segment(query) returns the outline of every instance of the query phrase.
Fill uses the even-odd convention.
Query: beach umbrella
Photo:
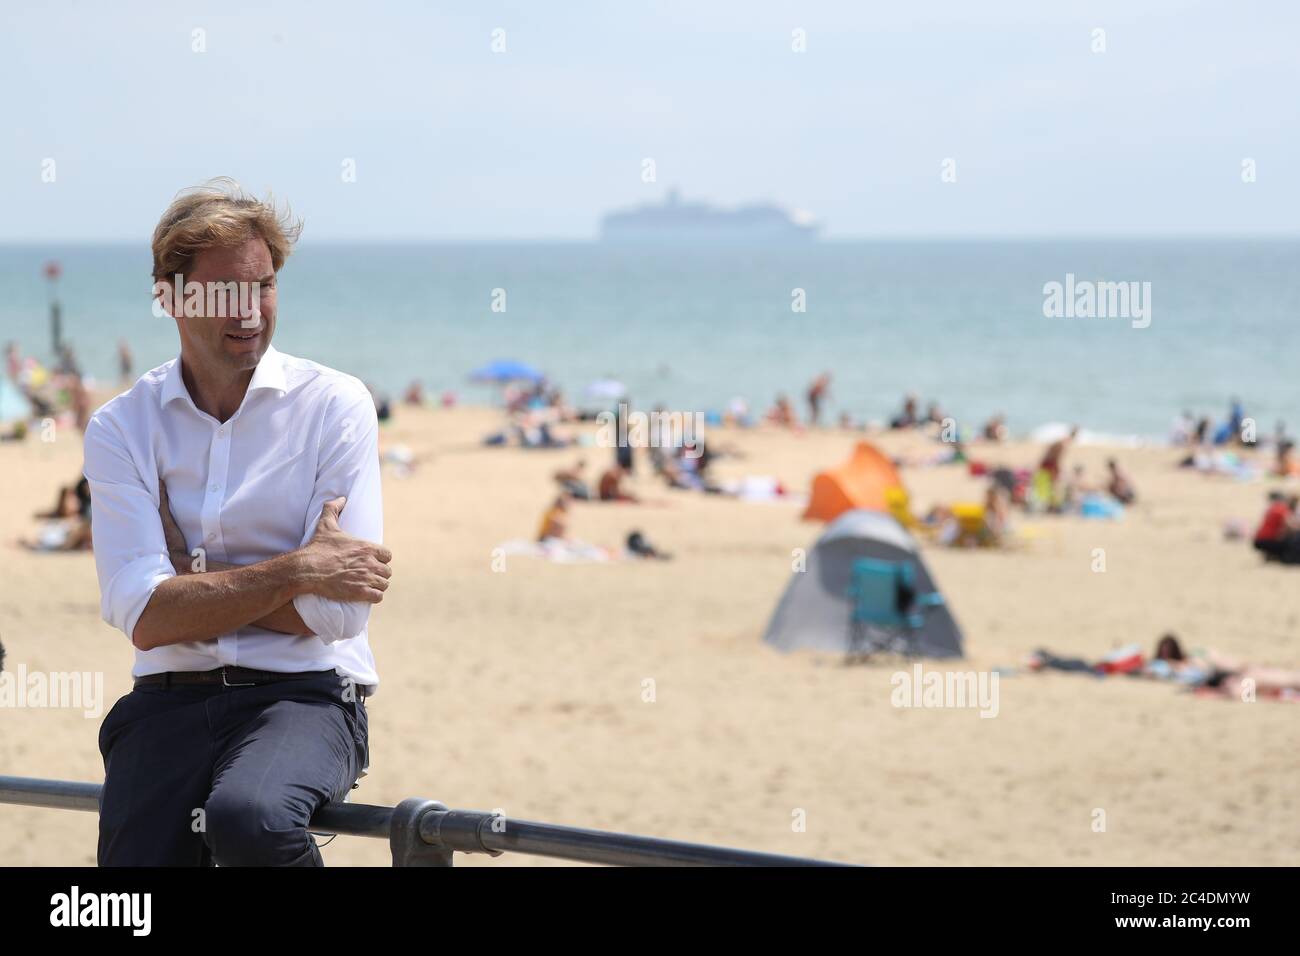
[[[502,383],[521,380],[534,382],[541,381],[545,377],[542,372],[525,363],[512,360],[495,360],[471,372],[470,377],[472,381]]]
[[[625,396],[627,392],[626,386],[619,381],[609,378],[592,381],[586,388],[585,392],[588,397],[597,398],[617,399]]]

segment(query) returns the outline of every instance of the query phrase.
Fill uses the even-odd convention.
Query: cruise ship
[[[771,204],[755,204],[731,208],[715,207],[703,202],[683,202],[674,188],[662,204],[651,204],[607,214],[601,222],[600,237],[604,241],[686,242],[703,241],[752,242],[803,242],[815,239],[821,226],[803,211],[789,211]]]

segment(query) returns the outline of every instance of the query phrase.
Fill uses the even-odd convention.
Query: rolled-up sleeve
[[[116,424],[97,416],[90,420],[85,433],[83,471],[90,488],[94,559],[101,593],[101,613],[104,620],[130,638],[140,617],[159,584],[176,575],[167,552],[157,497],[157,480],[146,484]]]
[[[382,544],[383,523],[377,416],[373,400],[360,382],[350,387],[342,388],[327,411],[321,434],[321,451],[315,485],[301,544],[305,545],[312,537],[326,501],[340,497],[347,499],[339,521],[340,529],[355,538]],[[302,620],[326,644],[356,637],[366,630],[371,607],[368,602],[341,602],[310,593],[294,598],[294,606]]]

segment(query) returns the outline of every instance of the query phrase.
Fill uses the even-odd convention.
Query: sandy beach
[[[643,504],[575,503],[569,531],[584,541],[616,548],[633,527],[676,556],[673,561],[558,564],[516,555],[494,570],[494,547],[532,535],[554,491],[550,473],[585,456],[590,472],[608,460],[605,448],[530,450],[482,447],[479,438],[500,426],[499,411],[402,409],[381,433],[385,446],[406,445],[420,460],[411,476],[385,471],[386,542],[395,553],[393,586],[370,622],[382,685],[370,705],[372,766],[353,800],[387,805],[414,795],[524,818],[870,864],[1281,865],[1300,861],[1300,709],[1290,702],[1202,699],[1161,682],[1019,672],[1001,678],[999,715],[983,720],[974,710],[917,710],[891,706],[892,662],[847,667],[838,657],[773,652],[760,639],[790,574],[792,549],[811,547],[823,526],[800,520],[796,502],[753,503],[667,489],[642,467],[631,484]],[[1131,641],[1148,651],[1162,632],[1256,663],[1300,668],[1300,570],[1263,564],[1245,542],[1223,540],[1225,520],[1257,521],[1270,481],[1242,482],[1177,470],[1172,448],[1120,450],[1142,498],[1119,522],[1018,517],[1033,530],[1023,547],[1008,552],[924,547],[924,555],[965,633],[968,660],[926,666],[970,670],[1016,668],[1037,647],[1092,659]],[[0,637],[8,651],[7,670],[103,672],[106,709],[129,688],[130,646],[100,619],[98,590],[90,554],[29,555],[13,543],[82,466],[79,434],[0,446],[7,506],[0,516]],[[19,708],[0,714],[0,773],[92,781],[103,776],[95,739],[100,720],[71,710]],[[858,435],[829,428],[805,432],[719,429],[709,437],[739,454],[716,461],[718,478],[772,474],[796,492],[807,490],[813,473],[847,458]],[[6,864],[94,864],[96,823],[94,815],[0,806],[0,861]],[[985,484],[958,465],[901,470],[916,505],[978,499]],[[340,837],[323,850],[330,865],[388,865],[387,847],[380,841]],[[1035,462],[1042,446],[1015,442],[971,448],[972,456],[1017,466]],[[889,454],[921,459],[940,447],[914,433],[872,438]],[[1082,446],[1070,455],[1098,477],[1108,450]],[[457,865],[542,864],[539,859],[461,857]],[[1092,571],[1096,548],[1105,548],[1106,572]]]

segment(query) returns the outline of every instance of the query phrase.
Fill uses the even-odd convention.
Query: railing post
[[[421,821],[425,814],[431,811],[446,811],[447,807],[440,802],[419,798],[409,798],[399,803],[393,810],[390,826],[390,847],[394,867],[451,867],[453,863],[453,850],[427,843],[421,835]]]

